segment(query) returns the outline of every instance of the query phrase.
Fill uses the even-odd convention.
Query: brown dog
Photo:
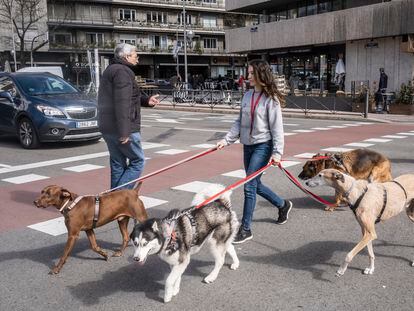
[[[407,174],[399,176],[393,181],[382,183],[369,183],[365,180],[358,180],[335,169],[327,169],[321,171],[318,175],[307,181],[306,185],[313,187],[326,185],[332,187],[346,198],[355,215],[356,219],[361,227],[363,236],[361,241],[348,253],[343,263],[337,271],[337,276],[343,275],[354,256],[360,252],[363,248],[367,247],[370,260],[370,266],[364,270],[364,274],[373,274],[375,268],[374,264],[375,258],[372,245],[372,241],[377,238],[375,227],[375,223],[385,221],[405,210],[410,220],[414,222],[414,174]]]
[[[58,274],[73,248],[76,241],[79,237],[80,231],[85,231],[91,244],[91,248],[107,260],[108,256],[97,244],[95,234],[93,229],[104,225],[116,219],[119,225],[123,240],[121,250],[114,252],[113,256],[118,257],[122,255],[129,241],[129,235],[127,229],[129,218],[133,218],[141,222],[145,221],[148,217],[142,201],[138,198],[139,184],[137,188],[133,190],[120,190],[99,196],[99,215],[96,211],[95,196],[86,196],[79,199],[77,195],[59,186],[53,185],[48,186],[43,189],[39,198],[34,201],[35,206],[39,208],[45,208],[49,206],[54,206],[61,211],[64,216],[68,234],[68,238],[63,255],[56,266],[50,272],[50,274]],[[79,200],[76,204],[75,200]]]
[[[313,159],[321,157],[327,157],[326,159],[310,160],[305,163],[301,173],[297,176],[304,181],[317,175],[323,169],[333,168],[350,175],[356,179],[363,179],[372,182],[384,182],[392,180],[391,169],[391,164],[388,158],[381,154],[372,150],[366,149],[357,149],[346,152],[333,154],[327,153],[324,156],[320,154],[316,154]],[[337,191],[335,194],[335,206],[326,207],[326,210],[333,211],[336,207],[340,206],[341,202],[345,202],[341,195]]]

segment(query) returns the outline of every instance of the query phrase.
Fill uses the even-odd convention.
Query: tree
[[[46,0],[0,0],[0,22],[4,24],[12,25],[13,31],[19,39],[17,43],[20,51],[19,58],[21,67],[25,67],[26,61],[26,42],[29,31],[36,30],[38,35],[33,36],[30,48],[31,54],[49,42],[47,38],[37,46],[34,46],[35,39],[43,35],[46,35],[47,31],[39,33],[40,28],[40,23],[46,16]]]

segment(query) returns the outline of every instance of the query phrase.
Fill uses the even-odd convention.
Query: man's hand
[[[157,105],[158,103],[159,105],[159,99],[158,101],[159,94],[155,95],[154,95],[149,98],[149,106],[153,107]]]
[[[129,137],[120,137],[119,140],[121,144],[125,144],[129,142]]]
[[[281,155],[279,154],[273,154],[271,157],[271,159],[272,165],[277,166],[280,164],[281,159]]]
[[[217,149],[219,150],[223,148],[228,145],[226,140],[224,139],[221,140],[216,143],[216,144]]]

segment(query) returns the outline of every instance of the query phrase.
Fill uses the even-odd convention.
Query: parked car
[[[16,72],[18,73],[0,73],[0,131],[16,134],[23,148],[30,149],[36,148],[43,142],[73,141],[84,140],[98,140],[101,136],[98,127],[96,100],[89,98],[75,87],[63,79],[50,73]]]

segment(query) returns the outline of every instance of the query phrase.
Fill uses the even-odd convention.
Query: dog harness
[[[62,214],[69,212],[72,209],[77,205],[82,198],[86,197],[88,196],[79,196],[74,199],[71,204],[67,207],[66,207],[68,204],[71,200],[69,199],[65,202],[59,210]],[[98,194],[96,197],[95,195],[95,205],[93,222],[92,229],[96,228],[96,225],[99,217],[100,203],[100,198]]]
[[[388,195],[385,187],[383,187],[383,205],[379,215],[378,216],[375,222],[375,224],[379,223],[385,210],[388,198]],[[361,195],[353,205],[349,205],[354,214],[356,215],[356,210],[362,200],[368,189],[366,187]],[[396,181],[391,181],[397,184],[404,192],[407,201],[407,195],[406,191],[404,188],[400,183]],[[350,191],[346,192],[349,194]],[[351,188],[352,190],[352,185]]]

